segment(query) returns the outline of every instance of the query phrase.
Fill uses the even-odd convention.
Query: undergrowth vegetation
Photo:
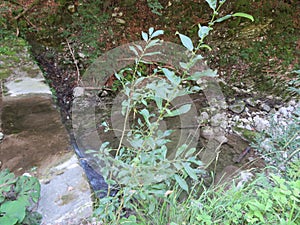
[[[228,184],[218,185],[204,185],[202,177],[206,167],[199,158],[199,149],[189,147],[193,137],[172,151],[171,158],[168,146],[172,130],[160,130],[160,122],[169,117],[181,116],[190,110],[191,105],[186,102],[178,107],[171,107],[171,102],[176,98],[203,90],[200,80],[205,77],[214,77],[217,72],[210,69],[202,71],[191,72],[191,68],[203,58],[199,53],[201,49],[212,49],[204,42],[215,24],[233,17],[243,17],[253,20],[252,16],[244,13],[237,13],[218,18],[218,11],[225,1],[220,1],[218,6],[216,1],[206,0],[213,12],[211,20],[206,27],[199,24],[198,39],[196,46],[189,36],[178,33],[181,43],[187,50],[188,61],[179,63],[181,72],[162,66],[158,66],[153,73],[146,77],[141,74],[141,63],[148,64],[154,64],[144,59],[148,56],[160,54],[160,51],[150,51],[160,45],[159,35],[163,34],[162,30],[155,30],[151,28],[142,34],[145,45],[133,45],[129,47],[136,57],[134,67],[127,68],[115,73],[118,85],[122,86],[121,92],[123,96],[121,111],[124,118],[118,148],[112,148],[108,142],[103,143],[99,151],[89,151],[105,163],[102,169],[103,175],[109,186],[106,197],[100,199],[93,214],[101,224],[129,224],[134,225],[155,224],[159,225],[164,224],[176,225],[183,224],[296,224],[300,222],[299,208],[300,196],[300,183],[298,173],[295,169],[299,163],[298,153],[299,149],[299,138],[287,136],[283,144],[278,135],[273,137],[272,143],[281,142],[275,148],[279,151],[286,151],[287,145],[292,145],[294,150],[289,156],[285,171],[287,175],[282,176],[282,171],[265,171],[260,174],[255,174],[253,179],[249,182],[250,175],[241,175]],[[108,123],[102,122],[108,131],[112,129]],[[292,130],[297,121],[293,124],[288,124]],[[130,73],[130,80],[124,75]],[[289,161],[295,156],[296,160]]]
[[[38,180],[34,177],[25,176],[15,177],[15,175],[7,170],[2,170],[0,173],[0,225],[18,225],[25,224],[36,225],[40,224],[41,215],[32,211],[33,207],[37,202],[40,196],[40,185]]]

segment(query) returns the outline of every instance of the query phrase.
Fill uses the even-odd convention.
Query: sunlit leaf
[[[166,113],[165,117],[172,117],[176,116],[181,115],[189,111],[191,107],[191,104],[188,104],[184,105],[175,110],[171,111],[169,110],[165,110],[167,111],[167,115]]]
[[[162,108],[162,103],[163,99],[159,97],[155,96],[154,99],[155,102],[159,110],[162,110],[163,106]]]
[[[198,71],[191,75],[188,79],[189,80],[197,81],[198,80],[201,78],[206,77],[213,77],[217,76],[217,71],[214,71],[210,69],[208,69],[200,72]]]
[[[184,144],[178,148],[176,152],[175,159],[179,157],[187,148],[188,146],[185,144]]]
[[[211,29],[212,31],[212,28],[207,26],[199,26],[198,35],[200,39],[201,39],[205,38],[209,33]]]
[[[151,36],[151,38],[157,37],[158,36],[164,34],[164,31],[162,30],[158,30],[154,32]]]
[[[150,36],[151,36],[154,31],[154,28],[152,27],[148,29],[150,30],[148,32]]]
[[[143,49],[140,45],[135,44],[135,45],[139,50],[140,51],[141,51],[142,53]]]
[[[152,40],[148,43],[147,47],[148,45],[148,49],[149,48],[153,46],[158,45],[160,40],[158,39],[154,39],[156,40]]]
[[[179,64],[181,67],[182,68],[186,70],[188,69],[188,64],[183,62],[179,62]]]
[[[137,51],[134,47],[135,46],[129,46],[129,49],[133,52],[135,52],[133,53],[137,56],[139,56],[138,52]]]
[[[197,148],[191,148],[185,153],[185,157],[189,157],[195,153],[196,149]]]
[[[148,40],[148,34],[144,32],[142,32],[142,36],[143,40],[147,42]]]
[[[246,13],[237,12],[239,13],[235,13],[231,16],[236,17],[243,17],[249,19],[253,22],[254,20],[253,16]]]
[[[193,156],[193,157],[188,158],[187,161],[188,161],[197,165],[198,166],[203,166],[204,165],[202,161],[198,160],[197,158]]]
[[[182,43],[189,51],[193,51],[194,47],[192,41],[188,36],[181,34],[177,32],[175,33],[178,34]]]
[[[213,9],[214,12],[216,9],[217,4],[217,0],[206,0],[206,1],[209,5],[211,9]]]
[[[170,82],[175,86],[178,86],[180,84],[181,80],[181,78],[177,76],[176,76],[174,72],[169,70],[170,69],[164,68],[162,70],[165,75]]]

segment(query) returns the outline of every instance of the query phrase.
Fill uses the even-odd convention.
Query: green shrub
[[[32,225],[39,224],[39,215],[35,213],[30,212],[29,209],[33,203],[37,203],[40,195],[40,186],[39,182],[36,178],[32,177],[25,176],[15,177],[13,173],[11,173],[7,170],[2,170],[4,171],[0,171],[0,224],[3,225],[28,224]]]
[[[244,17],[253,20],[252,16],[242,13],[235,13],[217,19],[218,11],[225,1],[221,1],[218,5],[216,1],[206,0],[213,12],[211,20],[207,27],[199,25],[198,35],[199,39],[195,45],[187,35],[177,33],[184,48],[181,55],[187,55],[187,60],[179,63],[181,73],[163,66],[158,66],[151,75],[143,76],[144,64],[154,64],[146,60],[147,56],[153,56],[161,54],[158,50],[151,50],[160,45],[159,35],[163,34],[162,30],[155,30],[151,28],[147,32],[142,32],[142,37],[145,45],[134,44],[129,48],[135,55],[135,65],[116,72],[115,76],[118,81],[118,85],[122,87],[121,93],[124,97],[121,101],[121,111],[124,118],[122,129],[117,131],[121,133],[119,142],[116,147],[111,147],[111,143],[104,142],[99,151],[90,150],[101,161],[101,171],[109,187],[107,197],[100,199],[94,213],[98,220],[104,224],[143,224],[144,213],[148,224],[168,224],[168,212],[175,216],[179,215],[169,204],[167,195],[173,191],[175,185],[178,194],[171,199],[174,205],[178,204],[179,197],[194,194],[192,184],[198,184],[200,175],[204,172],[202,163],[197,157],[196,148],[189,146],[193,138],[187,139],[184,144],[172,150],[172,157],[169,156],[170,150],[167,146],[171,141],[172,130],[161,131],[159,127],[161,121],[167,118],[179,116],[188,112],[191,108],[191,104],[185,102],[181,105],[174,108],[171,103],[175,98],[198,92],[203,88],[195,85],[202,77],[212,77],[216,75],[216,71],[209,69],[202,71],[192,71],[193,66],[204,58],[198,53],[203,49],[212,49],[203,41],[213,29],[213,25],[233,17]],[[118,192],[112,197],[108,195],[114,188],[118,188]],[[113,130],[105,121],[102,125],[108,130]],[[160,213],[159,218],[152,218],[150,214],[155,215],[158,210]],[[141,214],[136,221],[136,214]],[[190,205],[186,201],[185,208]],[[133,215],[127,219],[128,213]],[[180,218],[185,221],[185,215]],[[130,121],[130,128],[126,125]],[[128,144],[123,144],[125,139]],[[128,81],[128,72],[130,77]]]

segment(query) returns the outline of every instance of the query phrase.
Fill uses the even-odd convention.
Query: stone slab
[[[92,204],[90,188],[83,169],[80,167],[79,162],[69,143],[69,136],[64,126],[61,121],[59,110],[54,103],[51,91],[45,80],[41,71],[35,62],[30,56],[27,43],[22,39],[18,39],[8,40],[6,39],[0,42],[0,46],[7,50],[7,54],[0,54],[0,131],[3,137],[0,143],[0,169],[8,168],[17,175],[28,173],[38,177],[41,183],[41,195],[37,210],[43,215],[42,225],[53,225],[80,224],[82,220],[92,215]]]
[[[68,160],[52,168],[46,173],[41,176],[41,196],[38,208],[38,212],[42,214],[43,218],[41,225],[51,225],[80,224],[82,220],[84,220],[92,215],[92,209],[91,192],[83,170],[79,165],[78,159],[74,154]]]

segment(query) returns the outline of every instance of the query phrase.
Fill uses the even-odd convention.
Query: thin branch
[[[13,18],[16,20],[17,20],[22,17],[30,10],[35,6],[41,2],[39,1],[43,1],[41,0],[35,0],[33,3],[28,6],[28,8],[27,8],[20,13],[20,14]],[[16,2],[12,1],[13,2],[16,4],[17,4]]]
[[[74,51],[71,47],[69,41],[66,39],[67,44],[73,60],[74,65],[75,65],[77,73],[77,84],[79,83],[80,79],[80,71],[78,65],[78,60],[76,60],[74,53]]]

